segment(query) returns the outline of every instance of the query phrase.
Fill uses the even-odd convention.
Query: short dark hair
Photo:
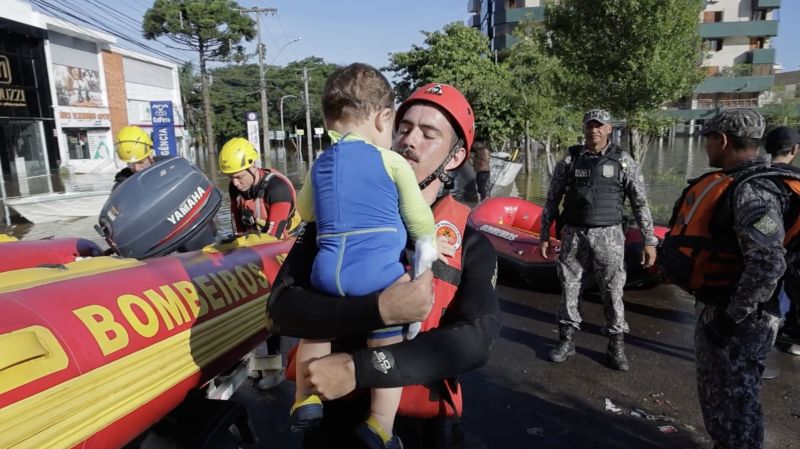
[[[738,151],[742,150],[751,149],[758,149],[761,144],[761,139],[752,138],[735,136],[728,133],[725,133],[733,148]]]
[[[361,63],[354,63],[347,66],[338,68],[327,78],[323,91],[322,100],[323,113],[326,120],[352,120],[359,122],[368,118],[370,114],[383,108],[394,109],[394,93],[388,81],[379,70],[369,65]]]

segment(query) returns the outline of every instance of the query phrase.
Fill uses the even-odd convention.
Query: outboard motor
[[[202,172],[183,158],[171,158],[159,162],[127,179],[114,190],[102,209],[95,229],[101,234],[112,249],[122,256],[140,259],[165,255],[175,251],[190,251],[199,249],[215,241],[216,229],[213,219],[222,202],[222,194]]]

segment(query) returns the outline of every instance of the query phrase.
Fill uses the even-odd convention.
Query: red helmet
[[[440,83],[429,83],[419,88],[412,94],[399,106],[396,114],[394,127],[396,132],[400,121],[408,108],[415,103],[422,102],[432,103],[441,107],[448,113],[459,129],[460,134],[464,139],[464,143],[467,154],[464,160],[468,159],[470,149],[474,140],[475,131],[473,111],[467,99],[453,86]]]

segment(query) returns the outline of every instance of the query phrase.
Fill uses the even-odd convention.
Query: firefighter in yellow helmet
[[[230,177],[229,191],[231,200],[231,213],[234,231],[238,233],[253,232],[267,233],[278,238],[285,238],[289,230],[293,228],[299,220],[295,211],[295,190],[290,180],[277,170],[258,168],[255,164],[260,155],[247,139],[236,137],[225,143],[219,153],[219,167],[222,172]]]
[[[133,174],[146,168],[152,165],[156,162],[154,157],[153,144],[152,140],[149,134],[137,126],[127,126],[121,130],[117,135],[115,146],[118,157],[128,165],[115,175],[115,181],[112,190]]]
[[[266,233],[279,238],[286,238],[289,231],[299,224],[299,215],[295,211],[295,202],[296,192],[291,182],[286,176],[274,169],[262,169],[255,165],[259,158],[259,153],[248,139],[238,137],[231,139],[224,144],[219,154],[219,170],[230,178],[229,188],[232,226],[237,234],[252,232]],[[268,390],[280,384],[285,378],[281,366],[280,348],[281,344],[280,335],[274,334],[254,350],[253,364],[262,373],[256,385],[259,389]]]

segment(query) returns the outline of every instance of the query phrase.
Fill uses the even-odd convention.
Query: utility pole
[[[304,94],[306,106],[306,131],[308,147],[308,154],[309,170],[313,161],[313,153],[312,132],[310,114],[310,104],[308,86],[308,69],[304,67],[303,72],[304,90],[305,94]]]
[[[264,157],[268,160],[270,151],[270,147],[268,113],[268,102],[266,90],[266,86],[264,60],[264,48],[261,37],[261,13],[277,13],[277,8],[250,8],[239,10],[245,13],[256,13],[259,64],[260,86],[262,116],[263,140],[263,145]]]

